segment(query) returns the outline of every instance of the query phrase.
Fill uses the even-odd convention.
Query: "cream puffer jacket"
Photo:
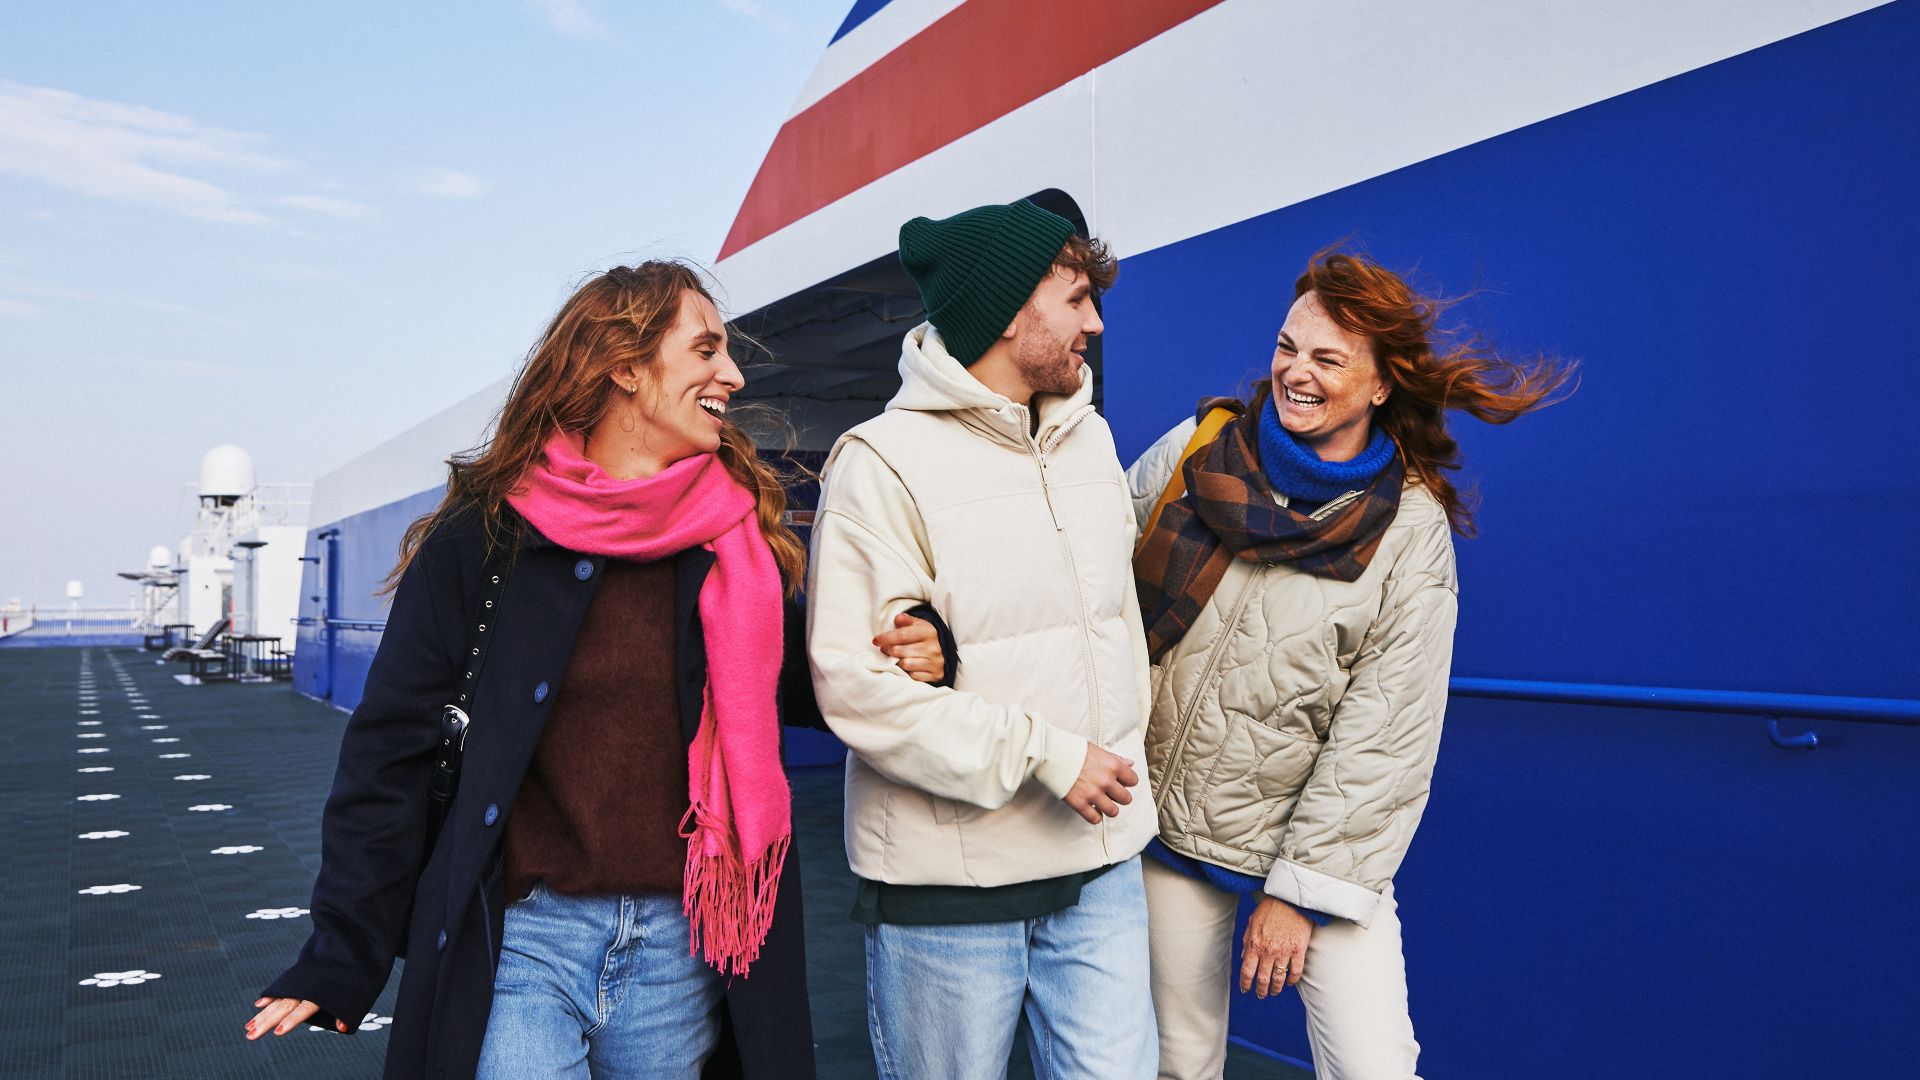
[[[1456,613],[1457,578],[1447,515],[1424,486],[1408,484],[1396,515],[1365,573],[1352,583],[1309,575],[1290,567],[1235,560],[1185,636],[1154,667],[1147,757],[1163,843],[1194,858],[1266,879],[1265,892],[1293,904],[1366,925],[1403,859],[1427,802],[1445,707]],[[1127,472],[1141,526],[1170,479],[1196,426],[1191,420],[1164,435]]]
[[[1078,777],[1090,741],[1142,765],[1149,670],[1130,563],[1135,530],[1132,508],[1110,432],[1092,407],[1090,381],[1072,395],[1039,395],[1037,432],[1030,434],[1030,411],[988,389],[947,353],[937,331],[925,323],[906,335],[900,367],[903,386],[882,414],[847,431],[829,455],[813,536],[809,591],[809,652],[819,704],[831,729],[847,744],[845,839],[851,868],[862,877],[888,883],[994,886],[1046,878],[1116,863],[1139,853],[1157,829],[1145,776],[1118,817],[1091,826],[1060,800]],[[869,642],[874,629],[921,602],[933,605],[953,631],[960,660],[951,689],[914,682]]]

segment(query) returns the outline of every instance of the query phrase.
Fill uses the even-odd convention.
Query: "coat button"
[[[577,579],[584,581],[591,577],[594,569],[592,562],[587,559],[581,559],[576,564],[574,572]]]
[[[492,826],[498,821],[499,813],[497,804],[489,804],[484,811],[483,819],[486,826]]]
[[[537,684],[533,692],[533,698],[536,703],[544,702],[548,695],[549,691],[549,684],[543,680]]]
[[[441,929],[438,934],[436,947],[437,951],[443,951],[447,942],[447,934],[445,930]]]

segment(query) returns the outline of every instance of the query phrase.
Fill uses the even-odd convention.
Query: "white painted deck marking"
[[[161,978],[161,974],[143,969],[135,969],[122,972],[103,972],[79,981],[81,986],[112,987],[122,985],[138,985]]]

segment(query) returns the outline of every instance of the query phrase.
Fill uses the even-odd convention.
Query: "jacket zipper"
[[[1359,497],[1363,492],[1356,490],[1346,493],[1328,502],[1308,516],[1310,520],[1321,520],[1342,508]]]
[[[1202,670],[1200,678],[1194,683],[1193,697],[1182,709],[1177,717],[1174,742],[1167,760],[1170,765],[1178,768],[1190,731],[1191,722],[1220,659],[1234,635],[1234,630],[1246,604],[1265,569],[1264,565],[1242,587]],[[1171,663],[1170,655],[1163,663]],[[1172,675],[1169,667],[1166,675]]]
[[[1098,680],[1090,625],[1091,617],[1086,605],[1071,542],[1052,500],[1048,472],[1048,454],[1085,416],[1084,410],[1066,423],[1049,438],[1044,448],[1029,435],[1025,440],[1039,470],[1043,494],[1066,560],[1083,639],[1083,660],[1089,693],[1089,704],[1093,744],[1104,747]],[[1108,850],[1108,820],[1103,814],[1100,824],[1100,836],[1103,853]],[[1025,432],[1027,419],[1023,414],[1021,420]],[[1015,406],[1024,412],[1026,407]]]
[[[1168,757],[1169,763],[1177,767],[1189,735],[1192,718],[1205,694],[1213,673],[1226,647],[1230,642],[1244,608],[1267,567],[1261,566],[1258,573],[1252,575],[1240,591],[1196,683],[1192,699],[1183,707],[1177,718],[1174,742]],[[1308,517],[1316,520],[1336,511],[1361,495],[1361,491],[1349,491],[1324,505]],[[1171,677],[1171,656],[1162,661],[1162,680]]]

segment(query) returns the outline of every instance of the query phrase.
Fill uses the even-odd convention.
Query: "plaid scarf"
[[[1397,513],[1405,472],[1398,454],[1355,499],[1320,520],[1277,504],[1254,450],[1257,419],[1245,413],[1245,406],[1231,398],[1210,398],[1199,403],[1200,417],[1221,406],[1240,414],[1212,442],[1196,450],[1181,464],[1187,491],[1166,507],[1135,555],[1134,568],[1150,653],[1156,662],[1183,637],[1224,576],[1232,558],[1265,563],[1290,563],[1304,573],[1350,582],[1360,578]]]

